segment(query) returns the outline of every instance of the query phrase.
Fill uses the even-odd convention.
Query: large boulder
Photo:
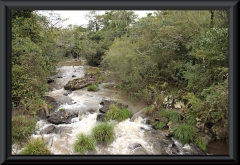
[[[48,96],[45,96],[45,102],[49,105],[51,105],[47,107],[49,111],[49,113],[51,113],[56,110],[56,109],[59,105],[57,101],[52,97]],[[46,118],[46,114],[44,110],[44,107],[41,112],[40,110],[37,115],[39,121],[40,120],[45,120]]]
[[[108,111],[111,104],[116,104],[118,108],[123,109],[121,108],[126,108],[129,106],[122,103],[116,102],[118,101],[110,100],[103,100],[99,103],[103,106],[98,110],[102,113],[106,113]]]
[[[59,111],[57,112],[52,113],[48,119],[46,120],[49,122],[55,124],[69,124],[71,123],[71,119],[77,116],[73,115],[70,115],[70,114],[66,112],[61,112]]]
[[[64,87],[65,90],[72,90],[72,91],[74,90],[81,89],[88,86],[89,85],[91,85],[95,83],[96,79],[95,77],[89,76],[85,76],[85,77],[74,79],[69,81]]]

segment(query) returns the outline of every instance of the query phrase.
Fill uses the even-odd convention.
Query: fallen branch
[[[49,116],[49,112],[46,102],[45,104],[44,102],[43,107],[45,111],[45,112],[47,119],[50,115]]]

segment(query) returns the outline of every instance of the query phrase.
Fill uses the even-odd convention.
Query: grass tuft
[[[123,109],[118,108],[115,104],[111,104],[110,106],[110,110],[108,110],[105,117],[105,121],[114,120],[120,121],[120,122],[125,120],[131,116],[131,111],[127,108],[121,108]]]
[[[174,138],[175,137],[181,141],[181,142],[185,143],[194,142],[195,137],[196,139],[197,134],[193,126],[184,124],[181,124],[177,125],[173,130],[174,134]]]
[[[77,140],[75,141],[73,145],[74,151],[74,152],[81,153],[86,153],[86,151],[91,150],[96,150],[95,147],[95,139],[89,135],[87,136],[81,133],[82,134],[78,134],[77,136]]]
[[[92,135],[97,142],[103,143],[107,143],[109,144],[113,142],[115,133],[114,132],[114,126],[110,124],[106,123],[102,123],[94,127],[92,131]]]
[[[20,154],[27,155],[51,155],[51,153],[47,147],[45,143],[42,139],[33,139],[29,141],[25,144],[25,148],[24,150],[20,152]]]
[[[88,91],[95,91],[95,92],[100,90],[98,86],[99,85],[93,84],[91,86],[90,84],[87,88]]]

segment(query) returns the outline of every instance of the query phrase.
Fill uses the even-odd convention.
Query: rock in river
[[[50,116],[47,120],[49,122],[55,124],[68,124],[70,123],[72,118],[76,116],[72,115],[70,115],[66,112],[61,112],[57,111],[59,112],[55,112],[52,114]]]

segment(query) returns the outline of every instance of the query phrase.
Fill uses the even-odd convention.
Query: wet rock
[[[150,125],[150,120],[148,119],[146,120],[144,120],[144,124],[149,125]]]
[[[72,127],[64,126],[60,126],[56,127],[55,133],[58,134],[71,134],[72,132]]]
[[[42,135],[43,134],[49,134],[54,132],[55,128],[55,126],[54,125],[50,125],[44,128],[44,129],[40,131]]]
[[[111,104],[116,104],[118,108],[123,109],[121,108],[128,107],[128,105],[125,105],[121,103],[116,102],[118,101],[107,100],[103,100],[99,103],[104,106],[102,107],[98,110],[102,113],[106,113],[108,111]]]
[[[64,95],[59,95],[56,99],[56,103],[57,101],[58,105],[66,104],[70,105],[74,104],[72,99],[69,97]]]
[[[97,114],[97,116],[96,120],[99,121],[103,122],[105,120],[105,116],[107,115],[104,114]]]
[[[140,111],[133,115],[130,121],[133,121],[139,117],[144,118],[148,117],[147,116],[145,112],[145,108],[141,110]],[[150,122],[150,121],[149,120],[149,122]]]
[[[168,131],[170,132],[165,133],[165,136],[168,137],[168,138],[173,136],[174,134],[175,133]]]
[[[62,75],[58,75],[57,78],[63,78],[63,76]]]
[[[134,144],[130,144],[128,147],[128,149],[129,149],[133,150],[137,148],[141,147],[143,146],[139,143],[132,143]]]
[[[75,117],[74,115],[70,115],[66,112],[58,112],[60,111],[56,112],[50,115],[50,117],[46,120],[49,122],[55,124],[68,124],[72,121],[70,120]]]
[[[67,96],[68,95],[72,93],[72,91],[71,90],[67,90],[63,95]]]
[[[51,83],[55,81],[54,78],[50,77],[47,77],[46,79],[47,83]]]
[[[212,128],[212,131],[216,137],[216,139],[223,139],[227,138],[228,134],[228,126],[222,127],[221,123],[219,123],[215,124]]]
[[[212,141],[213,141],[213,139],[211,135],[206,134],[203,138],[206,143],[207,144]]]
[[[91,109],[87,110],[87,112],[91,114],[92,114],[96,112],[95,110]]]
[[[72,75],[72,79],[74,77],[76,77],[76,75]]]
[[[202,130],[204,130],[204,123],[198,122],[197,122],[195,126],[199,129]]]
[[[55,111],[59,104],[57,102],[54,98],[49,96],[45,96],[45,102],[51,106],[48,106],[49,113],[53,113],[51,112]],[[46,118],[46,114],[43,108],[41,112],[40,110],[37,115],[39,121],[40,120],[45,120]]]
[[[142,147],[138,147],[134,149],[132,154],[135,155],[148,155],[148,153],[146,149],[145,148],[141,146]],[[141,144],[140,143],[140,145],[141,145]]]
[[[203,152],[196,144],[191,143],[188,145],[192,148],[188,149],[187,153],[189,153],[189,155],[205,155],[207,154]],[[185,147],[184,149],[186,150]]]

